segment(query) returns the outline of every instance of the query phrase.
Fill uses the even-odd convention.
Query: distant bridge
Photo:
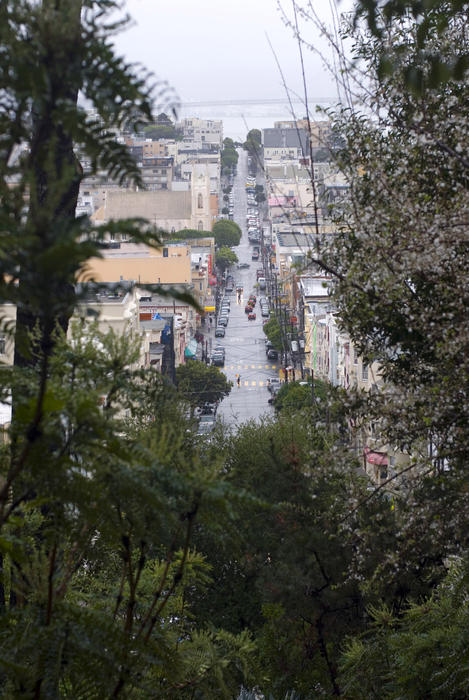
[[[251,105],[255,106],[264,105],[289,105],[290,103],[297,104],[304,104],[304,98],[298,97],[293,97],[289,100],[286,96],[280,98],[260,99],[230,99],[214,101],[187,101],[180,104],[181,108],[203,107],[224,106],[247,106]],[[339,101],[338,97],[308,97],[308,104],[334,104]]]

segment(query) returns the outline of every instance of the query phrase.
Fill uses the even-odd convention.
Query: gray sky
[[[168,81],[183,101],[213,101],[229,99],[264,99],[284,97],[284,90],[275,59],[266,37],[267,33],[280,63],[289,88],[303,95],[298,48],[290,29],[284,26],[275,0],[167,0],[163,3],[156,0],[127,0],[127,10],[136,24],[116,39],[117,51],[131,61],[141,63],[159,78]],[[308,90],[312,97],[335,96],[334,80],[326,73],[319,57],[306,50]],[[304,33],[309,40],[327,51],[325,42],[309,24]],[[325,18],[330,18],[329,0],[314,0],[315,9]],[[283,0],[285,8],[291,10],[291,0]]]

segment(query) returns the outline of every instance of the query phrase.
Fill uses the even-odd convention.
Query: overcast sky
[[[303,95],[298,49],[291,30],[284,26],[275,0],[169,0],[162,2],[155,0],[128,0],[127,9],[134,21],[134,26],[116,39],[117,52],[133,62],[141,63],[159,78],[168,81],[183,101],[209,101],[245,99],[270,99],[284,96],[284,90],[275,59],[266,37],[266,33],[272,44],[289,88]],[[335,84],[322,65],[320,58],[306,51],[308,90],[312,97],[335,97]],[[309,41],[327,51],[325,42],[311,25],[303,30]],[[314,6],[323,17],[330,18],[329,0],[314,0]],[[290,0],[285,0],[283,4],[290,11]]]

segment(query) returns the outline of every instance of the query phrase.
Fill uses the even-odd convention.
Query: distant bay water
[[[290,106],[287,102],[277,102],[272,101],[267,104],[263,103],[255,104],[196,104],[192,105],[185,103],[179,113],[181,118],[196,117],[202,119],[223,120],[223,135],[237,141],[244,141],[248,132],[252,129],[258,129],[273,128],[274,122],[305,118],[305,107],[300,103],[294,103]],[[316,110],[316,106],[313,102],[310,108],[310,118],[318,120],[324,118]],[[319,106],[323,108],[332,103],[323,101]]]

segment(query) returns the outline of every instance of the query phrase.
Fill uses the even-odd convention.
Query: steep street
[[[224,399],[219,408],[219,416],[230,425],[238,425],[246,421],[255,420],[267,413],[272,415],[273,409],[268,403],[270,395],[267,389],[267,380],[278,375],[278,368],[277,364],[267,360],[265,350],[265,336],[262,329],[262,318],[258,302],[255,308],[256,320],[248,320],[245,310],[246,301],[252,292],[259,298],[259,293],[256,288],[256,269],[260,266],[259,262],[251,260],[252,248],[248,240],[246,225],[246,213],[247,209],[245,185],[248,173],[247,156],[246,151],[240,150],[237,171],[233,186],[234,200],[234,219],[243,231],[242,240],[236,251],[240,263],[247,263],[251,266],[246,269],[239,269],[233,266],[232,273],[235,281],[234,292],[228,295],[231,301],[231,310],[225,338],[213,339],[213,345],[220,344],[226,348],[226,357],[224,371],[228,379],[234,382],[234,386],[229,396]],[[236,292],[238,285],[244,288],[239,302]],[[237,386],[236,377],[239,373],[241,386]]]

